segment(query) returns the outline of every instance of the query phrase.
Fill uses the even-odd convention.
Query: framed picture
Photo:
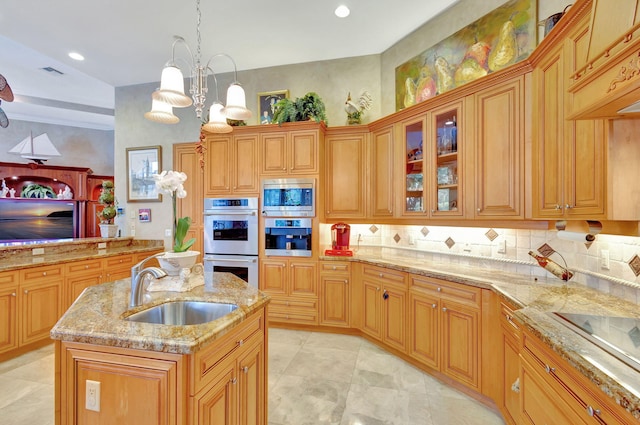
[[[274,114],[275,105],[280,99],[289,98],[289,90],[280,90],[282,91],[277,91],[258,93],[259,119],[260,124],[268,124],[272,123],[273,114]]]
[[[162,155],[161,146],[146,147],[126,148],[127,191],[127,198],[128,202],[162,202],[162,196],[157,190],[152,175],[160,172],[162,166],[161,161]]]
[[[147,208],[143,209],[139,209],[138,212],[138,217],[140,222],[151,222],[151,209]]]

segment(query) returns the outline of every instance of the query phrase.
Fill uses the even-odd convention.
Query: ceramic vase
[[[118,225],[112,224],[99,224],[102,239],[103,238],[112,238],[116,237],[118,229]]]

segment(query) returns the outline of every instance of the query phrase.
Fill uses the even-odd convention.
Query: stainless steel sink
[[[124,318],[124,320],[136,322],[170,325],[195,325],[210,322],[222,317],[232,312],[238,308],[236,304],[191,301],[174,301],[155,306]]]

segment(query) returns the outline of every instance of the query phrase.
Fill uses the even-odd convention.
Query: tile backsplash
[[[640,303],[640,278],[634,271],[640,255],[640,237],[619,236],[599,234],[589,246],[585,243],[558,239],[556,230],[532,230],[524,229],[427,226],[368,224],[351,224],[351,248],[355,251],[362,253],[383,251],[388,254],[427,260],[431,259],[447,262],[461,263],[538,276],[551,275],[538,266],[528,254],[530,250],[535,251],[546,243],[557,252],[549,257],[563,266],[563,259],[571,271],[575,274],[571,282],[588,286],[594,289]],[[320,243],[324,246],[331,244],[330,224],[320,224]]]

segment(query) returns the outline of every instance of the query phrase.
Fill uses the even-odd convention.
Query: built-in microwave
[[[284,216],[291,217],[315,217],[315,208],[316,186],[315,179],[309,178],[300,178],[298,179],[268,179],[262,180],[262,214],[266,216],[280,217]]]

